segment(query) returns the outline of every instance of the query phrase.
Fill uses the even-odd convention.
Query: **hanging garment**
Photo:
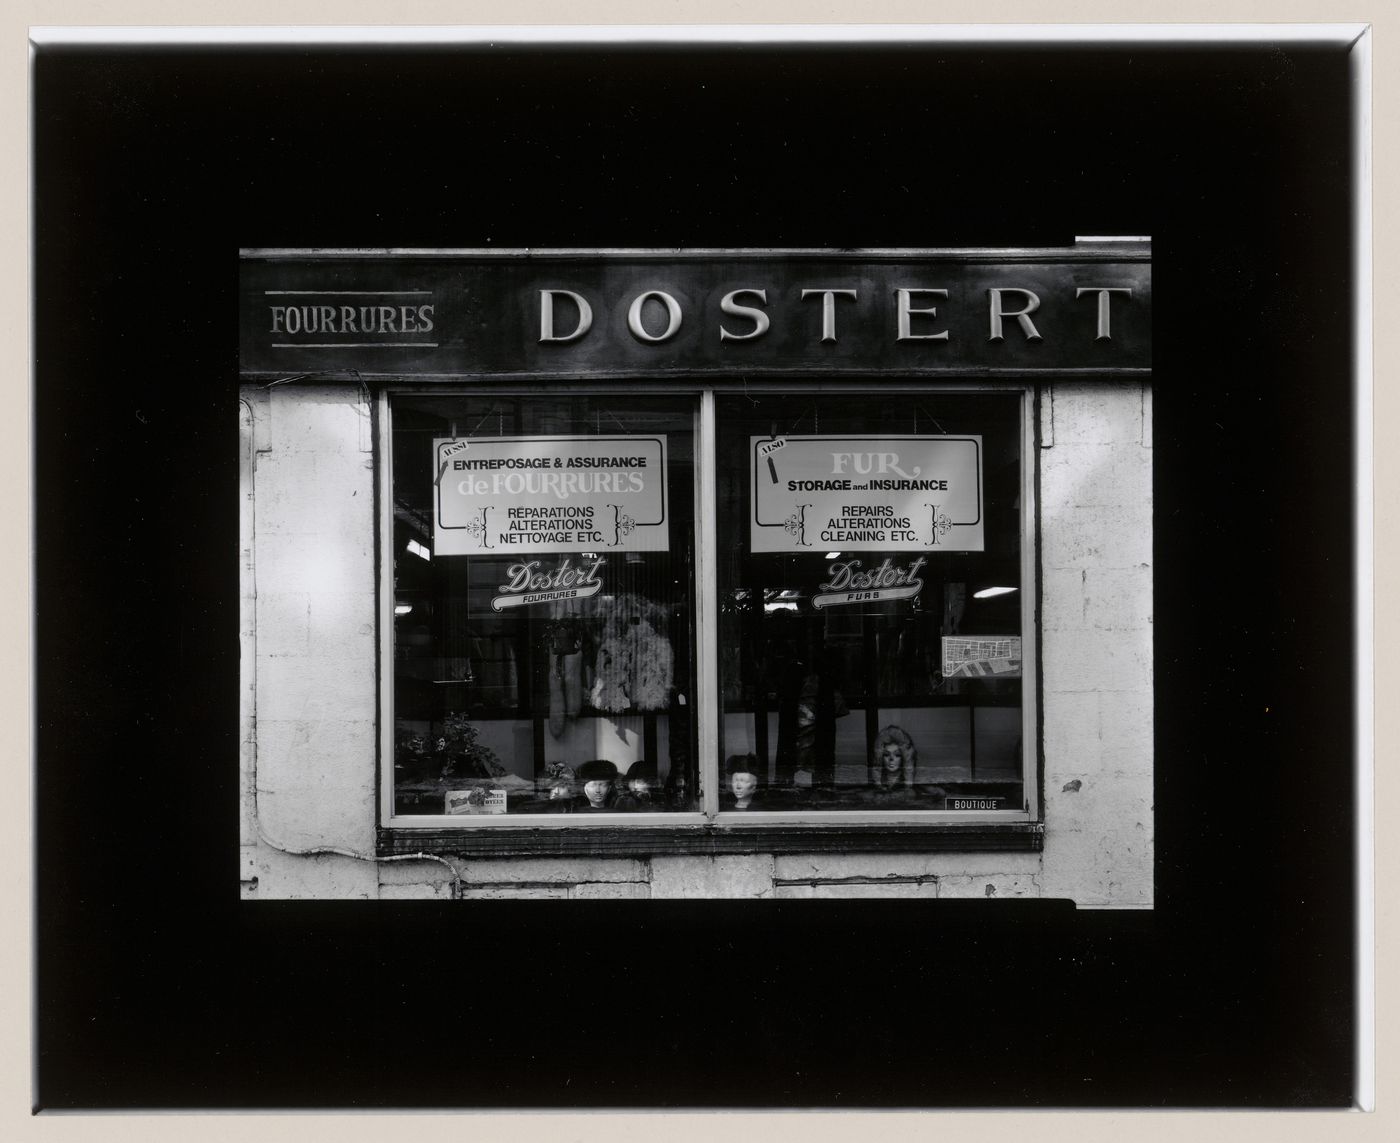
[[[674,654],[669,640],[644,619],[633,627],[632,637],[633,645],[631,697],[636,708],[643,711],[659,710],[668,707],[673,678]]]

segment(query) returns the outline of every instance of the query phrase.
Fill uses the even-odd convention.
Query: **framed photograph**
[[[1299,25],[1253,29],[758,29],[590,32],[462,29],[252,38],[36,33],[33,66],[39,1096],[43,1108],[669,1108],[1349,1107],[1366,1099],[1363,812],[1369,796],[1367,231],[1364,27]],[[343,1067],[292,1068],[333,1043]],[[412,1068],[390,1048],[412,1026]]]

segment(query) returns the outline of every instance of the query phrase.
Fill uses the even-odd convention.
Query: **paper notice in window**
[[[667,442],[665,436],[540,436],[526,437],[443,438],[434,440],[433,470],[435,510],[433,532],[435,555],[667,551]]]
[[[942,642],[943,674],[945,678],[958,677],[1021,677],[1022,645],[1020,636],[944,636]]]
[[[469,789],[447,791],[445,808],[447,815],[480,814],[503,814],[507,812],[507,791],[500,788],[473,788]]]
[[[751,547],[753,552],[798,553],[809,551],[871,552],[892,550],[942,552],[983,551],[984,543],[982,437],[978,435],[915,435],[750,437]]]

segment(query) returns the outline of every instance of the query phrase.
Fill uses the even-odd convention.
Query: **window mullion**
[[[702,790],[702,809],[707,818],[714,820],[719,808],[719,735],[720,711],[718,663],[718,633],[719,629],[717,537],[716,527],[717,497],[715,395],[711,388],[701,394],[698,416],[696,460],[697,480],[697,566],[696,570],[697,634],[699,692],[694,698],[698,727],[699,771]]]

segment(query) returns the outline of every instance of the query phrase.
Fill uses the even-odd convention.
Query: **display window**
[[[385,586],[392,608],[384,746],[389,825],[694,825],[703,821],[1024,818],[1034,813],[1030,497],[1026,460],[1034,395],[1026,385],[897,387],[704,389],[677,395],[638,391],[388,392],[380,405],[387,488]]]
[[[732,810],[1027,810],[1025,791],[1022,395],[923,392],[860,396],[727,395],[718,401],[718,530],[738,540],[721,552],[720,571],[723,807]]]
[[[656,815],[699,809],[695,723],[695,399],[627,396],[400,396],[391,401],[393,615],[392,784],[394,816],[446,816],[465,820],[518,815]]]

